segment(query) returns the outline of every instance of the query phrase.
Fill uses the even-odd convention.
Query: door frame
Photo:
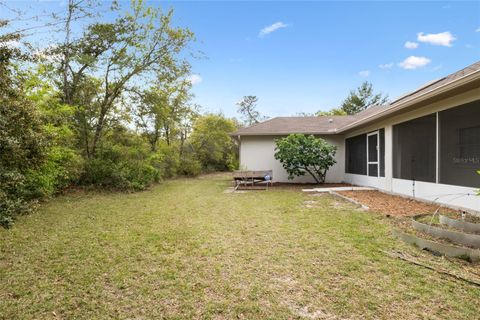
[[[367,154],[366,153],[367,160],[367,176],[370,176],[369,171],[369,165],[372,164],[376,164],[377,166],[377,175],[371,177],[379,177],[380,175],[380,130],[376,130],[367,134],[366,139],[366,144]],[[377,153],[377,161],[370,161],[369,156],[369,137],[374,135],[378,136],[377,137],[377,143],[376,147]]]

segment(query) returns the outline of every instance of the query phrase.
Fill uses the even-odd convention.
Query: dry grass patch
[[[229,185],[229,177],[224,175],[211,175],[197,179],[182,179],[166,182],[149,191],[132,194],[78,194],[60,197],[43,206],[37,214],[21,218],[12,230],[0,230],[0,319],[100,319],[104,318],[127,319],[233,319],[333,319],[386,318],[390,319],[447,318],[476,318],[480,307],[480,289],[468,285],[389,257],[381,251],[400,250],[413,254],[417,249],[403,244],[390,235],[391,226],[385,217],[361,211],[330,196],[313,197],[292,189],[282,188],[259,192],[223,193]],[[304,201],[315,201],[315,208],[304,207]]]

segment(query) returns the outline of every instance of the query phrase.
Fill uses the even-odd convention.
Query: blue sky
[[[148,1],[149,5],[175,8],[175,24],[191,28],[198,40],[190,47],[194,51],[202,51],[205,57],[191,61],[196,82],[193,89],[196,102],[203,106],[203,111],[222,112],[228,116],[236,116],[236,103],[243,95],[255,95],[259,97],[259,109],[265,116],[293,115],[300,112],[313,112],[338,106],[349,91],[367,80],[373,83],[375,89],[388,94],[392,99],[427,82],[439,78],[466,66],[480,59],[480,1],[462,2],[415,2],[411,1],[397,2],[331,2],[319,1],[315,2],[195,1]],[[34,10],[43,10],[62,6],[61,2],[40,2],[33,6]],[[9,6],[20,5],[10,1]]]

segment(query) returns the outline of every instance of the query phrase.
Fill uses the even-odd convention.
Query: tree
[[[261,116],[259,111],[256,110],[258,99],[256,96],[244,96],[237,104],[238,108],[238,112],[242,115],[244,122],[247,126],[263,121],[266,117]]]
[[[10,226],[16,215],[30,210],[30,200],[25,189],[26,177],[31,171],[40,167],[44,161],[48,144],[44,134],[41,120],[36,109],[25,96],[23,85],[25,80],[18,70],[12,59],[20,56],[18,49],[5,45],[11,41],[18,41],[21,37],[17,34],[8,33],[0,36],[0,225],[6,227]],[[0,29],[7,24],[0,22]]]
[[[208,114],[198,118],[194,125],[190,141],[204,169],[208,170],[218,170],[222,171],[234,169],[237,165],[237,148],[229,134],[235,131],[237,127],[234,120],[225,118],[223,115],[212,114]]]
[[[82,138],[86,156],[91,157],[95,156],[97,149],[110,122],[125,110],[124,100],[128,100],[128,92],[137,84],[147,83],[160,72],[166,72],[171,69],[184,64],[184,59],[180,58],[182,51],[193,38],[193,34],[188,29],[176,28],[172,26],[173,11],[164,14],[158,9],[143,6],[143,1],[132,1],[132,10],[120,16],[113,23],[94,23],[87,26],[82,36],[74,41],[67,36],[65,42],[55,47],[52,52],[62,57],[57,69],[60,80],[56,81],[62,89],[62,103],[78,106],[77,125],[82,130],[86,130]]]
[[[302,176],[308,173],[312,176],[317,183],[324,183],[326,174],[329,168],[336,163],[335,157],[336,147],[328,143],[323,139],[314,137],[313,135],[307,136],[300,134],[291,134],[284,138],[276,139],[275,158],[281,162],[283,167],[288,173],[288,178],[292,179],[296,176]]]
[[[146,90],[139,92],[138,105],[136,109],[137,121],[137,126],[141,129],[151,145],[152,151],[156,151],[158,140],[163,137],[168,145],[172,144],[172,140],[178,136],[182,142],[186,139],[186,131],[187,124],[185,120],[189,119],[195,111],[188,103],[192,95],[190,94],[191,83],[187,78],[190,69],[190,65],[184,65],[170,73],[159,75],[154,85]]]
[[[365,80],[356,90],[351,90],[348,96],[342,103],[341,108],[346,114],[351,115],[358,113],[366,109],[371,106],[382,105],[386,104],[388,101],[388,96],[381,93],[374,94],[372,84]]]
[[[317,116],[340,116],[347,115],[347,112],[340,108],[334,108],[328,111],[319,111],[314,114]]]

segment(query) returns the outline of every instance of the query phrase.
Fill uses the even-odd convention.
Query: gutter
[[[325,135],[331,135],[342,134],[359,126],[368,124],[374,121],[388,116],[393,113],[400,111],[405,108],[415,105],[438,95],[468,84],[472,82],[480,80],[480,70],[475,71],[444,84],[431,90],[414,97],[406,97],[400,102],[398,104],[385,109],[364,118],[355,121],[342,127],[332,129],[327,132],[305,132],[302,134]],[[229,135],[238,139],[242,136],[281,136],[290,134],[294,132],[281,132],[257,133],[242,133],[237,131]],[[413,94],[417,91],[414,91],[410,94]],[[267,120],[268,121],[273,120],[274,118]],[[296,133],[302,133],[302,132],[295,132]]]
[[[237,139],[237,137],[244,136],[282,136],[296,133],[300,134],[309,135],[334,135],[339,133],[338,129],[332,129],[332,131],[322,132],[276,132],[256,133],[241,133],[235,132],[228,135],[232,137],[232,138]]]
[[[368,123],[395,112],[407,107],[423,101],[427,99],[456,88],[474,81],[476,80],[480,80],[480,69],[438,87],[432,90],[415,97],[405,99],[404,101],[393,107],[391,107],[367,117],[347,125],[337,131],[337,133],[343,133],[360,125]]]

